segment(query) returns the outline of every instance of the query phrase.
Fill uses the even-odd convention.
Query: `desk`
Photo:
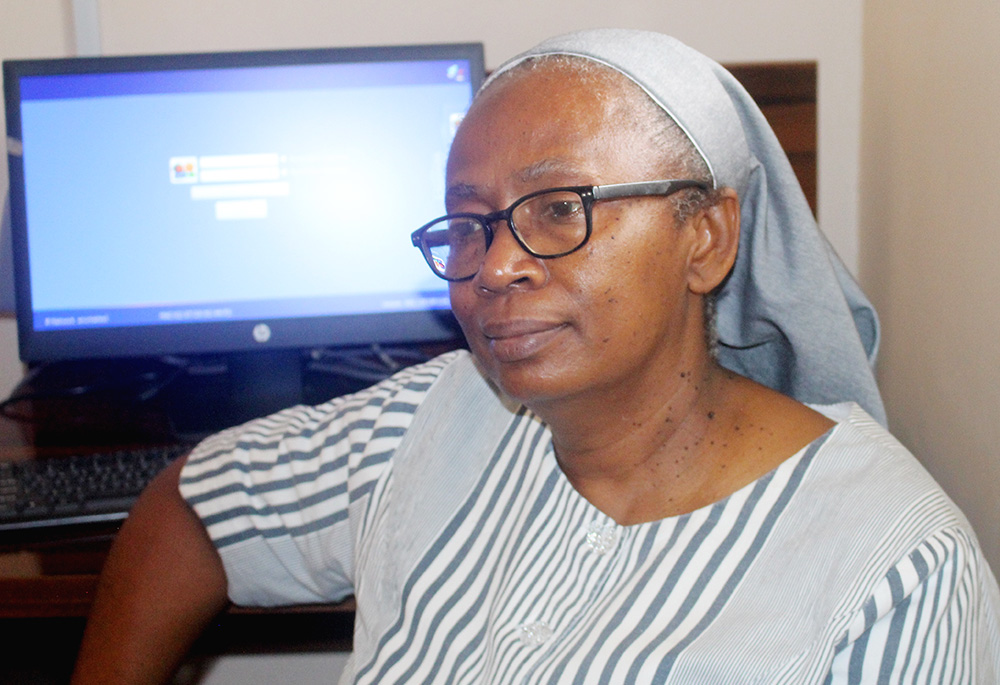
[[[88,528],[70,537],[29,538],[0,541],[0,618],[86,617],[103,561],[118,526],[112,525]],[[0,417],[0,459],[11,461],[58,456],[73,451],[65,447],[40,448],[35,445],[33,425]]]
[[[71,669],[102,566],[118,525],[105,524],[78,530],[72,537],[28,538],[15,542],[0,543],[0,634],[8,636],[0,639],[0,682],[64,683]],[[355,604],[350,600],[336,605],[318,605],[267,610],[232,607],[215,621],[192,651],[191,664],[196,671],[199,662],[218,654],[245,654],[350,651]],[[32,426],[0,417],[0,460],[43,458],[76,451],[65,447],[37,447]]]

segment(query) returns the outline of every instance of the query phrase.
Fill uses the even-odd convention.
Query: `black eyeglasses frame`
[[[446,276],[436,268],[431,249],[426,243],[424,235],[431,227],[451,219],[473,219],[483,228],[487,252],[492,244],[495,233],[493,226],[497,221],[505,221],[518,245],[528,254],[539,259],[553,259],[573,253],[585,246],[592,235],[592,207],[598,201],[627,198],[657,196],[668,196],[685,189],[694,188],[709,190],[712,184],[692,179],[665,179],[661,180],[630,182],[592,186],[570,186],[546,188],[528,194],[519,198],[506,208],[485,214],[463,212],[446,214],[423,225],[411,234],[411,243],[419,249],[435,275],[450,282],[459,282],[471,279],[476,273],[456,278]],[[513,212],[521,205],[536,197],[555,192],[573,192],[580,196],[584,207],[586,230],[583,240],[576,247],[556,254],[541,254],[529,247],[524,241],[512,219]]]

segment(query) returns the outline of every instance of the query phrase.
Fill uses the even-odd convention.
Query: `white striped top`
[[[353,669],[347,675],[362,683],[994,683],[1000,678],[1000,594],[968,523],[909,453],[854,404],[818,408],[838,423],[830,432],[768,474],[723,500],[688,514],[634,526],[619,526],[576,492],[558,468],[546,427],[527,410],[502,406],[462,352],[403,372],[370,390],[315,408],[296,408],[210,438],[192,455],[182,477],[181,491],[201,516],[225,563],[232,599],[239,604],[268,605],[337,600],[353,592],[358,598]]]

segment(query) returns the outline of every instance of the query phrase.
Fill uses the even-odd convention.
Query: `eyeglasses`
[[[486,214],[468,213],[448,214],[424,225],[410,235],[413,245],[419,248],[434,273],[445,280],[460,281],[470,279],[479,271],[495,235],[494,223],[505,220],[520,247],[534,257],[549,259],[565,256],[583,247],[592,234],[592,206],[602,200],[650,196],[667,196],[688,188],[710,189],[708,184],[697,180],[658,180],[593,186],[579,186],[544,189],[523,196],[505,209]]]

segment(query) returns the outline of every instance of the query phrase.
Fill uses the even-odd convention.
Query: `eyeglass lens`
[[[541,257],[561,255],[575,250],[585,242],[587,235],[587,219],[584,203],[579,193],[572,191],[554,191],[526,198],[511,209],[511,224],[520,244],[531,253]],[[474,275],[482,265],[487,249],[487,231],[479,218],[459,216],[443,219],[426,230],[423,236],[424,249],[429,252],[434,270],[447,279],[462,279]]]

